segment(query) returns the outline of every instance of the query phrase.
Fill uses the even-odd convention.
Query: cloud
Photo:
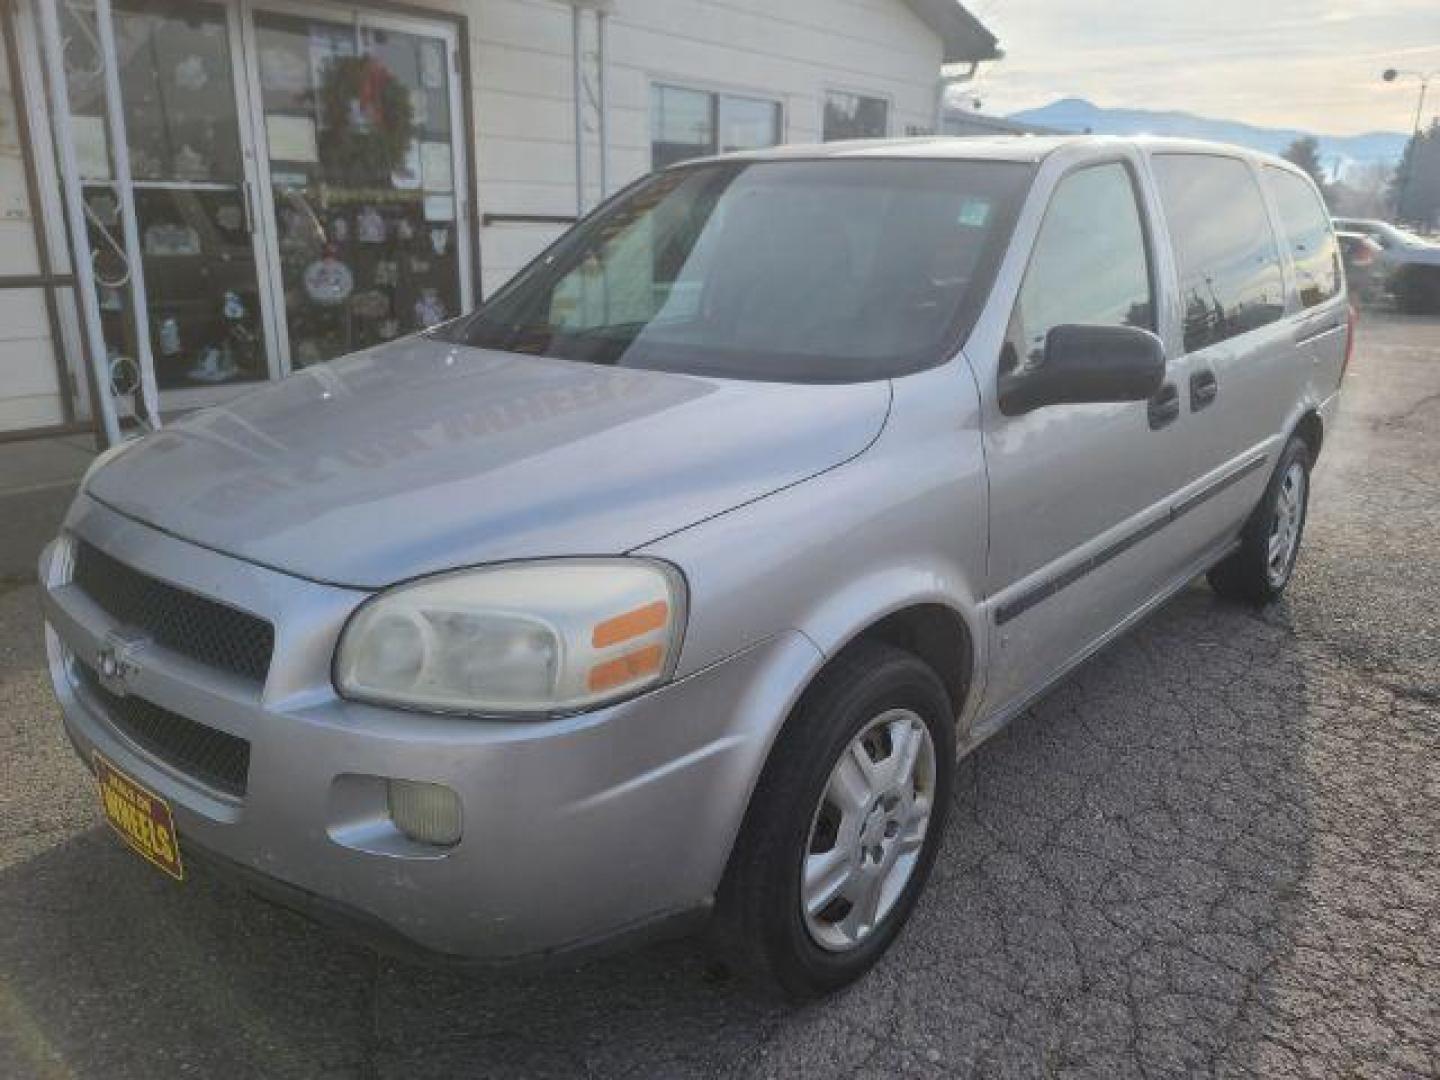
[[[1331,4],[1318,14],[1309,0],[1205,0],[1151,0],[1143,6],[1121,8],[1105,0],[1041,0],[1030,3],[994,3],[984,20],[999,36],[1007,58],[984,66],[974,93],[985,101],[985,111],[1002,114],[1046,103],[1060,96],[1081,96],[1103,105],[1182,110],[1261,124],[1304,128],[1329,134],[1408,129],[1414,112],[1416,83],[1384,84],[1378,76],[1385,66],[1440,69],[1440,0],[1355,0]],[[1431,99],[1440,111],[1439,91]]]

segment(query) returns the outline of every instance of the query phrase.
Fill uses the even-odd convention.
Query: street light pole
[[[1419,150],[1419,139],[1422,133],[1423,110],[1430,80],[1440,74],[1440,71],[1423,72],[1388,68],[1381,74],[1384,82],[1394,82],[1401,78],[1414,78],[1420,83],[1414,120],[1412,127],[1412,142],[1413,152],[1401,180],[1395,208],[1397,216],[1406,196]]]

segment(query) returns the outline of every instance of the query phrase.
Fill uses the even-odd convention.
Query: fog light
[[[417,842],[448,847],[458,843],[462,833],[462,817],[460,801],[455,792],[443,785],[421,782],[391,779],[387,783],[387,800],[390,817],[396,827],[409,838]]]

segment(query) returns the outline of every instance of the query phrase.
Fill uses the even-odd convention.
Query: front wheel
[[[913,655],[882,643],[862,642],[848,649],[820,678],[781,734],[756,790],[720,896],[723,958],[775,978],[790,994],[803,998],[834,990],[860,976],[878,960],[906,922],[932,867],[950,801],[955,767],[953,712],[945,689],[931,669]]]
[[[1240,549],[1212,569],[1208,576],[1211,586],[1222,597],[1261,606],[1279,598],[1291,579],[1299,553],[1308,507],[1311,454],[1308,444],[1300,437],[1292,437],[1285,448],[1260,503],[1243,529]]]

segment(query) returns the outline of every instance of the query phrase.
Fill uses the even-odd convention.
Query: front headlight
[[[684,623],[685,591],[679,572],[667,564],[635,558],[576,559],[516,563],[439,575],[384,591],[359,607],[342,633],[335,660],[335,688],[346,698],[422,710],[490,715],[550,715],[575,712],[637,693],[667,679],[674,668]]]

